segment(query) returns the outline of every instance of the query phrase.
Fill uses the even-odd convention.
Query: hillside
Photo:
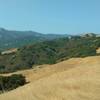
[[[67,38],[69,37],[57,39],[48,41],[40,42],[30,45],[25,46],[18,49],[17,52],[9,54],[0,55],[0,71],[1,73],[17,71],[18,70],[28,69],[32,68],[33,65],[34,67],[38,65],[49,64],[54,64],[63,61],[67,59],[78,57],[83,57],[99,55],[99,54],[100,53],[96,54],[96,50],[100,47],[100,37],[90,36],[80,37],[82,36],[73,36],[75,37]]]
[[[26,76],[28,82],[29,80],[30,82],[30,83],[24,86],[10,92],[0,95],[0,100],[99,100],[100,98],[100,94],[99,96],[100,90],[100,56],[93,56],[95,57],[78,58],[74,58],[61,62],[57,64],[51,65],[43,65],[31,70],[28,70],[16,72],[16,74],[18,74],[20,73]]]
[[[0,28],[0,50],[3,50],[11,48],[19,47],[30,44],[43,41],[48,40],[50,40],[63,37],[67,37],[67,35],[63,35],[51,34],[44,34],[32,31],[19,31],[11,30],[7,30],[3,28]]]

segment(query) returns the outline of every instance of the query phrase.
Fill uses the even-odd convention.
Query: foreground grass
[[[100,56],[94,56],[96,57],[78,58],[74,58],[67,61],[62,62],[54,65],[47,65],[41,66],[44,68],[38,68],[34,70],[29,70],[17,72],[18,73],[22,73],[27,77],[27,81],[30,81],[30,83],[13,91],[0,95],[0,100],[100,100]]]

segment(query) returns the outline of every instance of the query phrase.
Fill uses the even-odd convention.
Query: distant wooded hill
[[[93,34],[87,34],[83,36],[75,36],[68,38],[69,37],[63,38],[52,40],[40,42],[34,43],[36,44],[29,45],[19,48],[17,52],[9,54],[5,54],[0,56],[0,72],[11,72],[19,70],[32,68],[33,65],[34,67],[38,65],[47,64],[53,64],[70,58],[75,57],[82,57],[98,55],[100,54],[96,54],[96,49],[100,47],[100,38]]]
[[[19,47],[30,44],[33,43],[31,44],[38,42],[45,41],[46,40],[50,40],[54,39],[68,36],[69,35],[64,35],[50,34],[44,34],[32,31],[16,31],[8,30],[1,28],[0,29],[0,50],[5,50],[6,49]]]

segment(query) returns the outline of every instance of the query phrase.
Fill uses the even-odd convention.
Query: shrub
[[[24,86],[22,85],[26,84],[26,81],[24,76],[20,74],[19,75],[13,74],[15,75],[7,76],[0,76],[0,91],[2,91],[2,92],[11,90],[15,89],[20,86]]]

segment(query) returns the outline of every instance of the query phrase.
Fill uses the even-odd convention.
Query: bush
[[[22,85],[26,84],[26,81],[24,76],[20,74],[19,75],[13,74],[15,75],[7,76],[0,76],[0,91],[2,91],[2,92],[11,90],[15,89],[20,86],[24,86]]]

